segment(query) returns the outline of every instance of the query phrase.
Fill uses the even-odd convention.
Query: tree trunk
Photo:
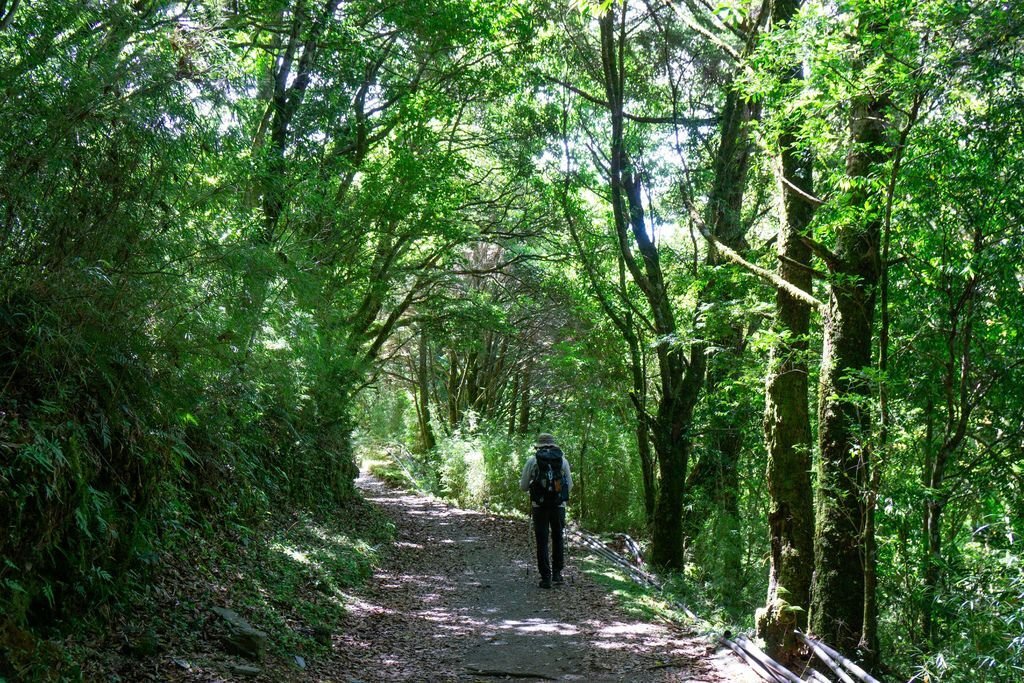
[[[420,410],[418,412],[419,420],[420,444],[423,451],[428,452],[436,448],[436,439],[431,425],[429,387],[428,358],[428,346],[426,332],[421,328],[419,338],[419,348],[417,368],[417,380]]]
[[[922,630],[925,638],[934,645],[938,629],[934,620],[934,601],[940,579],[940,569],[942,561],[941,517],[943,505],[936,495],[929,495],[925,503],[925,562],[922,616]]]
[[[448,421],[449,431],[455,430],[461,419],[460,403],[461,384],[459,379],[460,373],[458,366],[458,358],[454,350],[451,350],[449,354],[449,368],[447,386]]]
[[[645,518],[649,528],[653,523],[655,506],[657,494],[657,482],[655,474],[655,465],[650,443],[650,434],[646,419],[638,419],[636,425],[636,435],[641,466],[644,490],[644,498]]]
[[[889,156],[885,142],[885,122],[889,103],[884,96],[861,95],[853,101],[851,127],[852,148],[847,158],[847,176],[860,181],[848,201],[858,216],[838,227],[834,254],[829,257],[829,266],[834,276],[824,320],[824,334],[819,393],[819,443],[821,455],[818,472],[819,489],[814,547],[815,567],[809,624],[812,631],[841,651],[851,652],[861,643],[865,599],[864,554],[865,512],[864,497],[869,474],[870,428],[872,333],[876,295],[880,271],[880,211],[870,205],[876,194],[868,188],[868,179]]]
[[[684,566],[684,551],[682,533],[682,507],[684,498],[686,473],[692,446],[691,438],[686,434],[692,421],[693,406],[676,406],[677,400],[661,401],[653,433],[653,440],[658,459],[660,481],[654,514],[654,526],[652,530],[652,563],[665,568],[680,569]]]
[[[313,69],[321,37],[329,25],[340,0],[327,0],[311,25],[304,40],[300,35],[306,13],[302,2],[297,2],[293,10],[293,21],[290,35],[285,50],[278,61],[280,65],[274,76],[274,90],[271,106],[273,113],[269,123],[271,144],[267,152],[267,167],[263,180],[263,196],[264,226],[261,242],[271,244],[276,240],[276,231],[287,200],[284,188],[286,169],[285,153],[291,133],[291,124],[313,78]],[[298,55],[298,63],[293,73],[292,67]]]
[[[618,325],[629,346],[630,368],[632,383],[631,402],[633,406],[636,423],[635,429],[638,453],[642,472],[645,518],[648,529],[652,529],[657,495],[657,483],[654,458],[651,449],[649,417],[647,409],[647,390],[648,380],[645,359],[636,330],[633,312],[628,299],[625,264],[620,252],[618,260],[619,272],[619,296],[625,304],[624,315],[621,319],[613,315],[613,321],[620,321]]]
[[[658,343],[656,347],[661,391],[656,418],[652,421],[651,432],[659,466],[660,484],[655,504],[651,559],[653,563],[666,568],[682,569],[683,553],[681,526],[686,474],[692,447],[691,426],[698,395],[703,382],[705,365],[703,347],[692,346],[688,360],[669,340],[676,335],[676,320],[660,260],[659,250],[647,228],[641,193],[641,178],[634,171],[624,138],[624,105],[625,67],[622,58],[626,37],[626,8],[610,6],[600,19],[602,62],[605,90],[611,117],[612,137],[610,147],[609,181],[616,237],[623,260],[634,281],[641,290],[650,310]]]
[[[478,402],[481,394],[479,382],[481,367],[481,358],[483,354],[480,349],[476,349],[471,352],[467,358],[467,368],[464,378],[464,382],[467,410],[479,412]]]
[[[519,436],[524,436],[528,434],[530,429],[531,403],[531,371],[529,365],[522,374],[522,378],[520,383],[521,391],[518,432]]]
[[[938,626],[934,619],[935,597],[942,579],[942,514],[949,494],[944,489],[946,472],[966,437],[969,421],[977,400],[972,394],[971,388],[973,364],[972,357],[975,306],[979,285],[979,273],[975,270],[960,292],[949,287],[950,307],[948,313],[949,332],[946,339],[946,355],[943,380],[946,408],[943,442],[934,456],[926,462],[925,539],[924,604],[922,611],[922,624],[925,637],[934,645],[939,641]],[[977,222],[974,229],[972,249],[975,262],[984,247],[984,236],[982,224]]]
[[[578,257],[583,264],[601,309],[626,341],[629,352],[629,366],[632,384],[630,398],[635,417],[635,433],[637,441],[637,449],[642,471],[645,518],[648,528],[652,528],[657,492],[657,481],[654,458],[651,451],[650,418],[647,408],[647,389],[648,381],[646,363],[629,296],[625,262],[621,251],[617,253],[618,271],[618,285],[615,291],[617,299],[613,299],[605,292],[603,284],[587,248],[583,243],[575,226],[575,218],[568,202],[569,188],[567,179],[563,201],[563,208],[566,221]],[[564,130],[567,161],[569,156],[568,132]],[[570,167],[566,168],[566,179],[570,177]],[[567,114],[563,118],[563,125],[568,119]]]
[[[785,661],[794,655],[800,646],[793,633],[794,627],[805,628],[813,564],[813,540],[814,524],[811,482],[811,431],[809,419],[807,354],[810,306],[780,288],[776,292],[776,322],[782,339],[771,350],[766,388],[764,430],[768,454],[767,485],[770,498],[768,519],[771,551],[767,602],[757,621],[758,635],[765,639],[768,654]],[[805,200],[783,188],[785,217],[778,242],[779,276],[808,292],[811,288],[811,272],[799,266],[810,263],[810,251],[800,240],[811,217],[811,208]],[[810,161],[798,159],[790,148],[793,139],[783,136],[782,171],[791,182],[800,183],[801,190],[810,191]]]
[[[794,660],[801,645],[794,635],[794,628],[806,629],[812,577],[814,525],[812,488],[810,478],[812,437],[809,418],[807,351],[811,306],[780,288],[776,288],[775,321],[781,339],[771,349],[766,385],[764,429],[768,458],[766,478],[770,500],[768,514],[770,545],[769,585],[766,606],[757,613],[757,634],[765,640],[767,653],[776,659],[785,662]],[[812,158],[796,149],[796,125],[787,122],[778,140],[779,151],[778,168],[782,212],[777,247],[779,277],[809,293],[812,289],[811,252],[803,240],[815,208],[805,197],[813,191]],[[773,7],[773,19],[779,23],[791,20],[800,3],[793,0],[778,0]],[[801,79],[801,67],[795,64],[784,77],[784,82]]]
[[[509,417],[507,434],[510,438],[514,436],[516,432],[516,419],[518,407],[519,389],[519,374],[515,373],[513,378],[510,401],[509,402]]]

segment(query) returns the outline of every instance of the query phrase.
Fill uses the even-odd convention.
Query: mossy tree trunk
[[[768,459],[766,478],[769,497],[768,515],[770,546],[769,584],[766,605],[757,615],[757,634],[765,640],[768,653],[782,662],[794,659],[800,646],[794,634],[794,628],[806,629],[813,567],[814,514],[810,474],[812,441],[808,393],[809,384],[807,354],[811,307],[779,286],[775,298],[775,323],[779,338],[771,350],[766,384],[764,430]],[[808,198],[813,194],[812,157],[797,148],[796,121],[784,122],[778,141],[777,171],[781,198],[780,230],[777,247],[779,277],[810,294],[812,290],[811,251],[804,241],[815,207]],[[801,4],[794,0],[778,0],[773,6],[773,17],[776,23],[789,22]],[[782,75],[783,85],[801,81],[801,65],[795,65]]]
[[[830,297],[825,311],[818,410],[820,455],[814,548],[815,566],[809,624],[812,631],[841,651],[852,652],[860,645],[864,623],[865,582],[864,571],[865,493],[868,482],[870,456],[872,341],[875,304],[880,272],[880,202],[868,179],[889,157],[885,128],[889,105],[885,95],[863,94],[854,99],[851,115],[851,150],[847,157],[846,176],[857,181],[849,196],[849,218],[837,228],[834,253],[824,255],[831,274]]]

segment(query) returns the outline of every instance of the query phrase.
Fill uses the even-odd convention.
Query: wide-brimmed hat
[[[538,447],[552,446],[556,445],[555,437],[553,435],[546,433],[542,433],[538,435],[535,446]]]

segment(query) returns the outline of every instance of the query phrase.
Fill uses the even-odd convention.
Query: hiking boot
[[[542,578],[538,586],[543,589],[552,589],[552,583],[550,579],[546,578]]]
[[[555,585],[560,585],[564,584],[564,580],[561,573],[555,573],[552,580]]]

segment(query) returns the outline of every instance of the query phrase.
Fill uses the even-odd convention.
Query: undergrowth
[[[672,575],[660,591],[636,583],[622,571],[592,555],[586,555],[578,564],[579,569],[597,583],[607,588],[625,611],[633,616],[647,620],[664,620],[686,625],[705,635],[718,635],[728,631],[740,632],[750,630],[753,624],[748,621],[738,620],[717,604],[706,589],[692,585],[679,575]],[[687,614],[687,610],[697,618]]]
[[[330,638],[345,613],[346,591],[368,579],[383,547],[394,537],[394,525],[375,508],[360,500],[351,500],[337,510],[268,515],[250,527],[238,523],[180,533],[150,559],[145,577],[138,573],[117,599],[92,612],[55,625],[53,633],[63,633],[63,639],[46,639],[8,624],[5,638],[22,641],[23,647],[7,664],[12,680],[65,681],[94,680],[129,681],[141,670],[174,670],[217,678],[224,675],[226,664],[237,660],[222,652],[214,633],[217,619],[211,611],[215,606],[231,609],[268,635],[268,653],[259,666],[272,678],[281,679],[301,661],[304,666],[315,666],[317,660],[330,656]]]

